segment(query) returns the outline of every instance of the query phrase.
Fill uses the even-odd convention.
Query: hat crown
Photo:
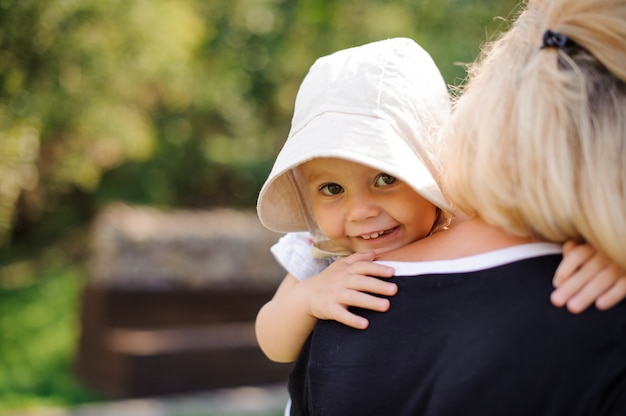
[[[384,118],[414,150],[419,151],[421,140],[434,138],[433,131],[439,128],[443,119],[447,118],[450,110],[448,95],[441,92],[445,90],[445,83],[437,67],[428,53],[412,40],[407,38],[393,38],[339,51],[316,60],[303,81],[297,95],[289,138],[304,128],[313,119],[329,112]]]

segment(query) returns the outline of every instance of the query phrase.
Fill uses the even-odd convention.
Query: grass
[[[0,269],[0,411],[52,406],[69,406],[98,400],[97,396],[80,385],[72,374],[73,359],[78,333],[78,305],[80,290],[85,278],[84,266],[77,264],[63,264],[63,254],[57,252],[57,261],[53,252],[46,255],[54,261],[24,261],[7,265]]]

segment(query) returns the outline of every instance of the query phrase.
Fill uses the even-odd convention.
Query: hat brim
[[[374,116],[335,112],[325,112],[313,119],[303,128],[293,134],[283,147],[266,182],[260,192],[257,205],[258,216],[263,225],[269,229],[280,233],[310,230],[309,225],[315,222],[305,217],[310,210],[307,206],[308,202],[303,197],[289,172],[303,163],[318,158],[338,158],[365,165],[398,178],[409,185],[420,195],[445,211],[451,212],[451,208],[443,196],[435,179],[427,167],[386,119]]]

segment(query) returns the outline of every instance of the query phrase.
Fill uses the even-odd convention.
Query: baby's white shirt
[[[270,251],[282,267],[300,281],[304,280],[319,273],[329,266],[335,259],[331,257],[321,259],[315,258],[312,254],[312,247],[314,240],[309,232],[292,232],[284,235],[271,247]]]

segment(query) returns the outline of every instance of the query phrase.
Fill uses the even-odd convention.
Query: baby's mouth
[[[359,238],[366,240],[375,239],[376,239],[382,236],[390,233],[396,229],[398,227],[394,227],[394,228],[382,231],[380,231],[369,234],[360,235]]]

